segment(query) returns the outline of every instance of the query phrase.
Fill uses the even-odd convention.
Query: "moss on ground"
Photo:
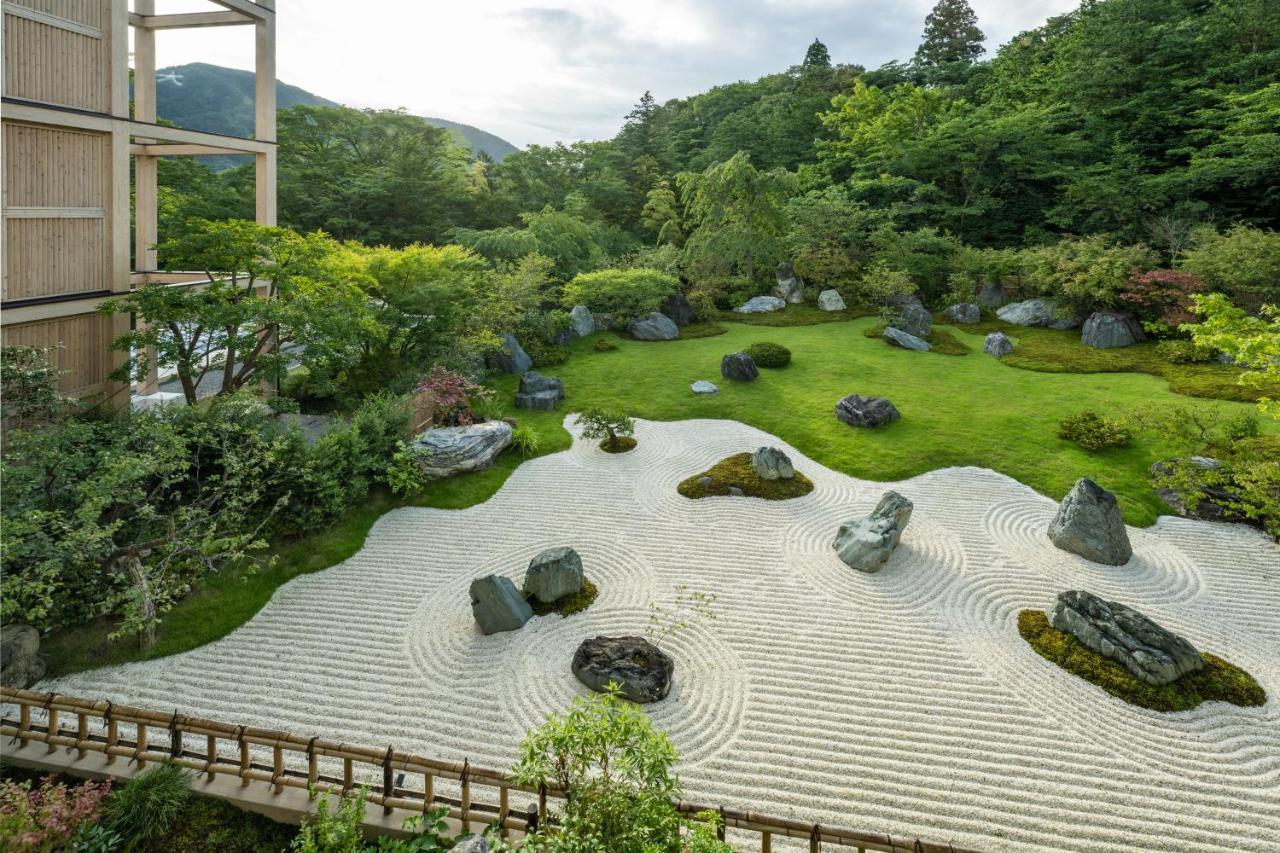
[[[584,578],[582,587],[579,592],[564,596],[549,603],[544,603],[533,597],[528,597],[528,602],[535,614],[541,616],[556,613],[565,617],[584,611],[594,602],[598,595],[598,588],[590,579]]]
[[[871,310],[854,308],[838,311],[826,311],[811,305],[788,305],[784,310],[754,314],[743,314],[730,310],[722,311],[720,319],[723,321],[756,326],[781,327],[809,326],[850,320],[869,315]]]
[[[782,500],[799,497],[810,493],[814,487],[811,480],[797,471],[792,479],[766,480],[758,476],[752,467],[752,453],[741,453],[724,459],[706,471],[682,481],[677,488],[678,492],[686,498],[696,499],[711,496],[727,496],[731,487],[735,486],[742,490],[745,496],[762,498],[768,500]],[[709,485],[704,485],[699,481],[708,476],[714,481]]]
[[[954,336],[949,330],[934,326],[929,334],[923,338],[932,346],[930,352],[947,355],[968,355],[971,351],[969,347]],[[880,339],[884,345],[898,349],[899,347],[883,339],[883,333],[886,327],[885,323],[881,322],[870,327],[863,333],[867,338]]]
[[[1206,665],[1204,669],[1186,675],[1167,685],[1156,687],[1141,681],[1121,664],[1086,647],[1071,635],[1052,627],[1045,612],[1040,610],[1023,610],[1018,617],[1018,632],[1038,654],[1065,670],[1086,680],[1130,704],[1163,712],[1190,710],[1207,701],[1222,701],[1245,707],[1261,706],[1266,700],[1266,693],[1248,672],[1212,654],[1203,654]]]
[[[608,438],[601,441],[599,445],[600,449],[608,453],[619,454],[628,452],[637,446],[637,440],[631,436],[619,436],[611,442]]]
[[[172,829],[154,839],[142,849],[148,853],[200,853],[217,850],[221,853],[252,853],[289,850],[293,840],[297,834],[297,827],[273,821],[265,816],[242,810],[227,802],[211,797],[195,795],[191,797],[176,818]]]
[[[726,333],[727,329],[718,323],[714,322],[700,322],[686,325],[680,329],[680,339],[694,339],[718,336]]]

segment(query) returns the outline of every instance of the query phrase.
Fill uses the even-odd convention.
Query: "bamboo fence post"
[[[761,853],[772,853],[772,833],[768,831],[762,831],[761,840]]]
[[[504,785],[500,787],[499,816],[499,832],[501,837],[506,838],[508,832],[506,824],[509,812],[509,789]]]
[[[76,746],[78,759],[82,760],[85,756],[87,751],[84,746],[88,735],[88,724],[87,715],[84,711],[77,712],[77,739]]]
[[[30,728],[31,717],[30,712],[30,706],[26,704],[21,704],[19,710],[19,722],[17,739],[20,741],[20,748],[25,747],[30,739],[29,735],[26,734]]]
[[[239,772],[242,787],[248,786],[250,782],[248,775],[250,768],[250,755],[249,746],[245,738],[245,725],[238,726],[237,737],[239,748],[240,765]]]
[[[547,817],[547,791],[545,782],[539,784],[538,799],[538,826],[541,827],[546,823]]]
[[[318,763],[315,751],[315,743],[319,736],[313,736],[308,743],[306,751],[308,762],[308,773],[307,782],[309,791],[315,786],[318,778]]]
[[[351,757],[344,757],[343,784],[342,794],[345,796],[353,789],[353,766]]]
[[[118,724],[112,713],[113,703],[108,700],[107,705],[103,712],[104,720],[107,726],[106,745],[106,764],[110,765],[114,763],[116,757],[112,751],[116,746],[118,742]]]
[[[813,826],[810,837],[810,853],[820,853],[821,839],[821,826],[816,823]]]
[[[470,833],[469,820],[470,802],[471,798],[469,774],[469,759],[464,759],[464,766],[461,777],[460,815],[464,834]]]
[[[56,747],[52,739],[57,735],[60,724],[57,709],[52,708],[51,704],[46,706],[47,714],[47,734],[46,739],[47,753],[53,753]],[[50,693],[49,703],[52,703],[54,694]]]
[[[206,750],[207,760],[205,770],[208,776],[208,781],[212,783],[216,774],[214,768],[217,758],[217,737],[212,734],[208,734],[206,740]]]
[[[423,812],[425,814],[430,811],[434,798],[434,775],[430,773],[424,773],[424,789]]]
[[[394,796],[394,784],[392,762],[393,750],[393,746],[388,746],[383,761],[383,784],[382,788],[383,792],[383,805],[384,815],[389,815],[393,811],[390,801]]]
[[[283,790],[284,786],[283,782],[284,768],[283,750],[278,740],[273,746],[273,771],[271,781],[273,785],[273,794],[278,796]]]
[[[134,757],[136,763],[139,770],[142,770],[146,766],[146,761],[143,755],[147,748],[147,742],[148,732],[146,723],[140,721],[135,723],[136,731],[136,747]]]
[[[176,759],[182,757],[183,745],[183,737],[178,722],[178,712],[176,708],[169,724],[170,742],[170,757]]]

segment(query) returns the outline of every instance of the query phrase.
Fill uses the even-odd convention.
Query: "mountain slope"
[[[157,77],[157,112],[159,117],[186,128],[241,136],[251,136],[253,125],[253,73],[204,63],[193,63],[159,70]],[[423,117],[429,124],[449,130],[457,141],[477,153],[483,152],[497,161],[517,150],[515,146],[495,135],[472,126],[434,117]],[[277,81],[277,108],[284,109],[295,105],[340,106],[335,102],[318,96],[298,87]]]

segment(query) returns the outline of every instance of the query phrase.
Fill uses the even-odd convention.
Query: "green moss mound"
[[[725,334],[728,330],[723,326],[715,322],[700,322],[698,323],[691,323],[685,326],[680,329],[680,339],[694,339],[718,336]]]
[[[724,459],[706,471],[695,475],[681,482],[676,489],[685,498],[696,499],[711,496],[727,496],[731,487],[735,486],[742,490],[745,496],[762,498],[768,500],[784,500],[809,494],[814,488],[812,481],[798,471],[790,480],[766,480],[758,476],[752,468],[752,453],[741,453]],[[710,476],[714,482],[705,487],[699,480]]]
[[[935,326],[928,335],[923,338],[932,346],[931,352],[946,355],[962,356],[970,353],[971,349],[946,329]],[[886,327],[886,323],[878,323],[867,329],[864,333],[866,337],[883,339],[883,333]],[[887,346],[895,346],[887,341],[882,342]]]
[[[1018,617],[1019,633],[1039,655],[1130,704],[1163,712],[1182,711],[1194,708],[1206,701],[1222,701],[1242,707],[1256,707],[1265,703],[1267,695],[1250,674],[1213,654],[1204,654],[1205,669],[1188,674],[1167,685],[1156,687],[1141,681],[1121,664],[1086,647],[1071,635],[1052,627],[1046,613],[1040,610],[1023,610]]]
[[[745,352],[754,360],[758,367],[765,368],[782,368],[790,364],[792,355],[789,349],[779,344],[771,342],[759,342],[748,346]]]
[[[550,603],[544,603],[531,596],[528,601],[534,613],[540,616],[556,613],[565,617],[584,611],[594,602],[598,595],[598,588],[590,579],[584,578],[582,587],[579,592],[564,596]]]
[[[606,352],[615,351],[618,349],[618,345],[610,339],[601,337],[595,340],[593,344],[593,348],[595,352]]]
[[[637,441],[634,437],[628,436],[620,436],[611,444],[608,438],[604,439],[599,445],[600,449],[610,453],[619,454],[628,452],[637,446]]]

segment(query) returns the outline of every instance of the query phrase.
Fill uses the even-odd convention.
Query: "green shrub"
[[[105,825],[123,838],[127,850],[140,849],[153,839],[169,831],[192,795],[188,775],[178,764],[164,763],[148,769],[131,779],[107,798],[103,811]]]
[[[599,353],[615,351],[619,348],[614,341],[604,337],[600,337],[595,339],[593,346],[594,351]]]
[[[609,452],[624,452],[635,447],[637,443],[633,437],[635,427],[633,419],[620,410],[593,408],[580,413],[575,423],[583,428],[583,437],[602,440],[600,447]]]
[[[1182,268],[1202,277],[1212,290],[1223,292],[1232,297],[1255,296],[1270,302],[1280,298],[1280,232],[1260,229],[1241,224],[1220,235],[1210,226],[1199,228],[1193,235],[1191,248],[1183,255]]]
[[[341,798],[336,812],[330,813],[327,793],[320,793],[313,813],[304,819],[292,844],[292,850],[302,853],[357,853],[363,849],[363,819],[367,789],[363,787],[356,792]]]
[[[1207,363],[1213,360],[1214,353],[1211,348],[1199,346],[1190,341],[1182,340],[1165,340],[1157,343],[1155,349],[1157,356],[1173,364],[1188,364]]]
[[[645,269],[607,269],[576,275],[563,289],[563,302],[566,306],[585,305],[593,312],[611,314],[618,325],[624,325],[631,320],[656,310],[666,298],[679,289],[679,279],[657,270]]]
[[[791,360],[791,351],[780,344],[769,342],[758,342],[747,347],[745,351],[755,362],[761,368],[779,368],[787,366]]]
[[[1065,238],[1052,245],[1024,250],[1021,254],[1024,272],[1034,287],[1044,294],[1062,300],[1078,310],[1091,310],[1098,307],[1114,307],[1132,275],[1154,268],[1157,257],[1144,245],[1125,246],[1113,243],[1103,234],[1081,238]]]
[[[1085,411],[1062,420],[1059,424],[1058,434],[1060,438],[1071,441],[1084,448],[1093,451],[1126,445],[1132,436],[1124,423],[1113,419],[1105,418],[1091,411]]]
[[[543,368],[564,364],[569,358],[569,350],[567,346],[535,338],[527,341],[524,347],[531,359],[535,368]]]

